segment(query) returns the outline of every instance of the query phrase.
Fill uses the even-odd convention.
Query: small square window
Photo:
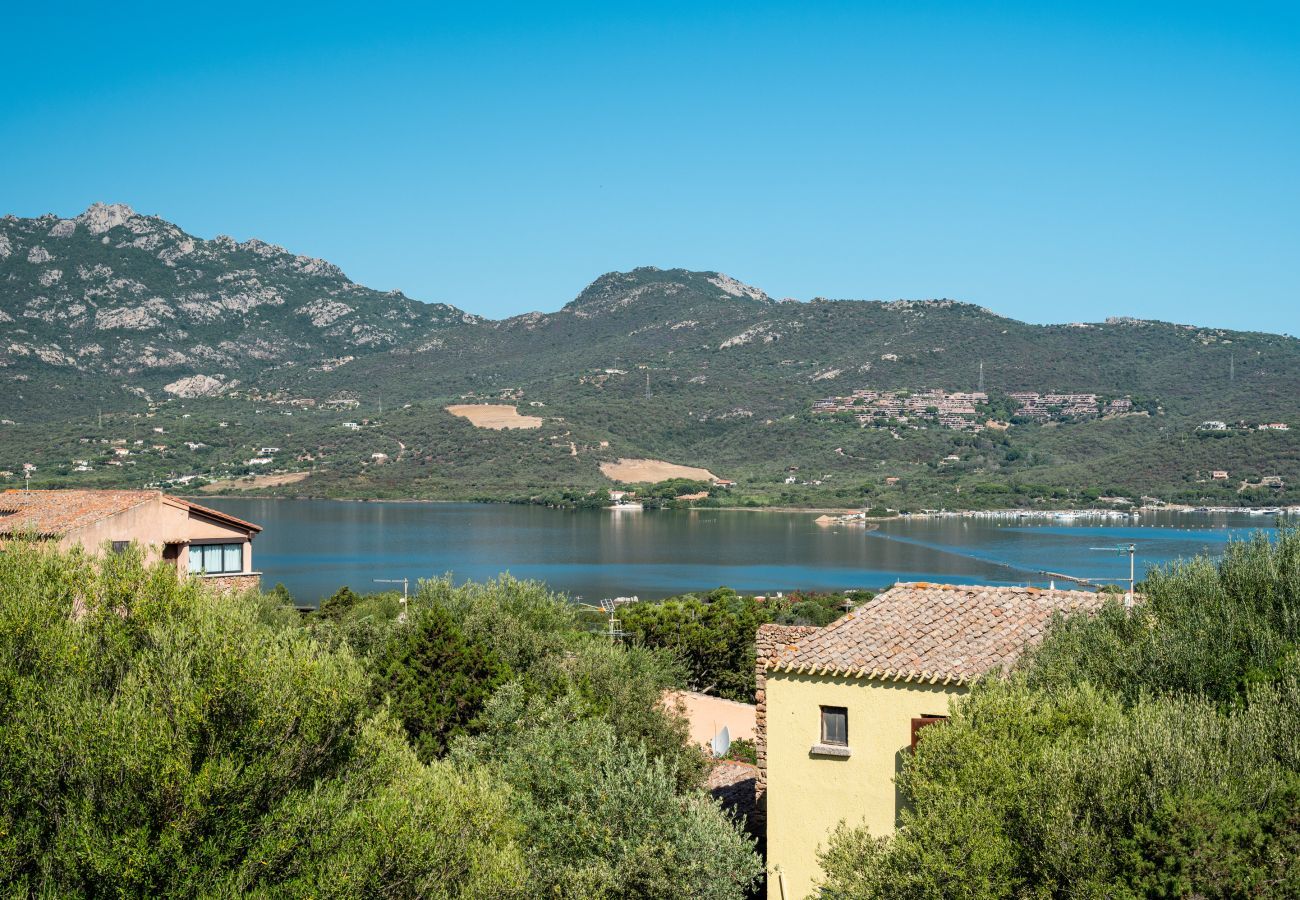
[[[111,551],[115,554],[121,554],[126,552],[130,545],[130,541],[111,541]]]
[[[843,707],[821,706],[821,744],[847,746],[847,709]]]

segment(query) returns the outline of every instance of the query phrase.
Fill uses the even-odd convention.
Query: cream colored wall
[[[892,833],[900,805],[893,780],[911,743],[911,719],[925,715],[947,715],[950,698],[965,692],[959,687],[769,672],[766,680],[768,900],[801,900],[812,892],[819,872],[815,853],[840,819],[854,825],[865,823],[875,835]],[[810,748],[820,741],[820,706],[846,707],[850,757],[840,758],[810,755]]]
[[[151,563],[161,558],[164,544],[208,540],[240,541],[244,543],[243,572],[252,572],[251,540],[243,530],[207,520],[157,498],[67,534],[58,543],[66,549],[78,544],[91,553],[99,553],[106,541],[136,541],[143,548],[146,561]],[[187,573],[188,554],[183,550],[177,565],[182,575]]]

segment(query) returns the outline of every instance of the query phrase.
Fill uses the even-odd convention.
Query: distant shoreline
[[[1067,507],[1047,509],[1006,508],[992,509],[960,509],[906,513],[889,516],[866,516],[862,507],[740,506],[698,506],[669,511],[696,512],[749,512],[824,515],[839,517],[853,517],[860,521],[879,522],[895,520],[928,520],[948,518],[1025,518],[1030,519],[1085,518],[1125,519],[1152,513],[1177,513],[1271,515],[1300,516],[1300,506],[1258,507],[1197,507],[1180,504],[1170,504],[1160,507],[1140,507],[1129,510],[1106,509],[1091,507]],[[293,501],[319,501],[365,503],[516,505],[507,500],[465,499],[293,496],[272,494],[222,493],[203,494],[185,493],[175,495],[195,500],[230,499]],[[543,507],[563,510],[567,507]]]

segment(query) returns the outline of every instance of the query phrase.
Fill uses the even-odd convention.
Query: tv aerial
[[[621,622],[618,616],[618,609],[623,606],[633,604],[639,601],[637,596],[602,599],[598,604],[583,603],[579,604],[585,608],[602,611],[607,617],[607,627],[605,634],[613,642],[619,641],[630,633],[621,629]]]

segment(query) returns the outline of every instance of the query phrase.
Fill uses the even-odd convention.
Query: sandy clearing
[[[615,481],[627,483],[653,483],[675,478],[682,478],[709,481],[717,480],[716,476],[707,469],[680,465],[660,460],[642,459],[620,459],[613,462],[600,462],[600,471],[607,477]]]
[[[468,420],[477,427],[496,430],[513,429],[538,429],[543,423],[543,418],[521,415],[515,406],[499,404],[459,404],[446,406],[445,411]]]
[[[207,484],[198,489],[203,493],[216,493],[232,490],[250,490],[281,486],[301,482],[310,476],[311,472],[295,472],[281,474],[246,476],[239,478],[225,479]]]

